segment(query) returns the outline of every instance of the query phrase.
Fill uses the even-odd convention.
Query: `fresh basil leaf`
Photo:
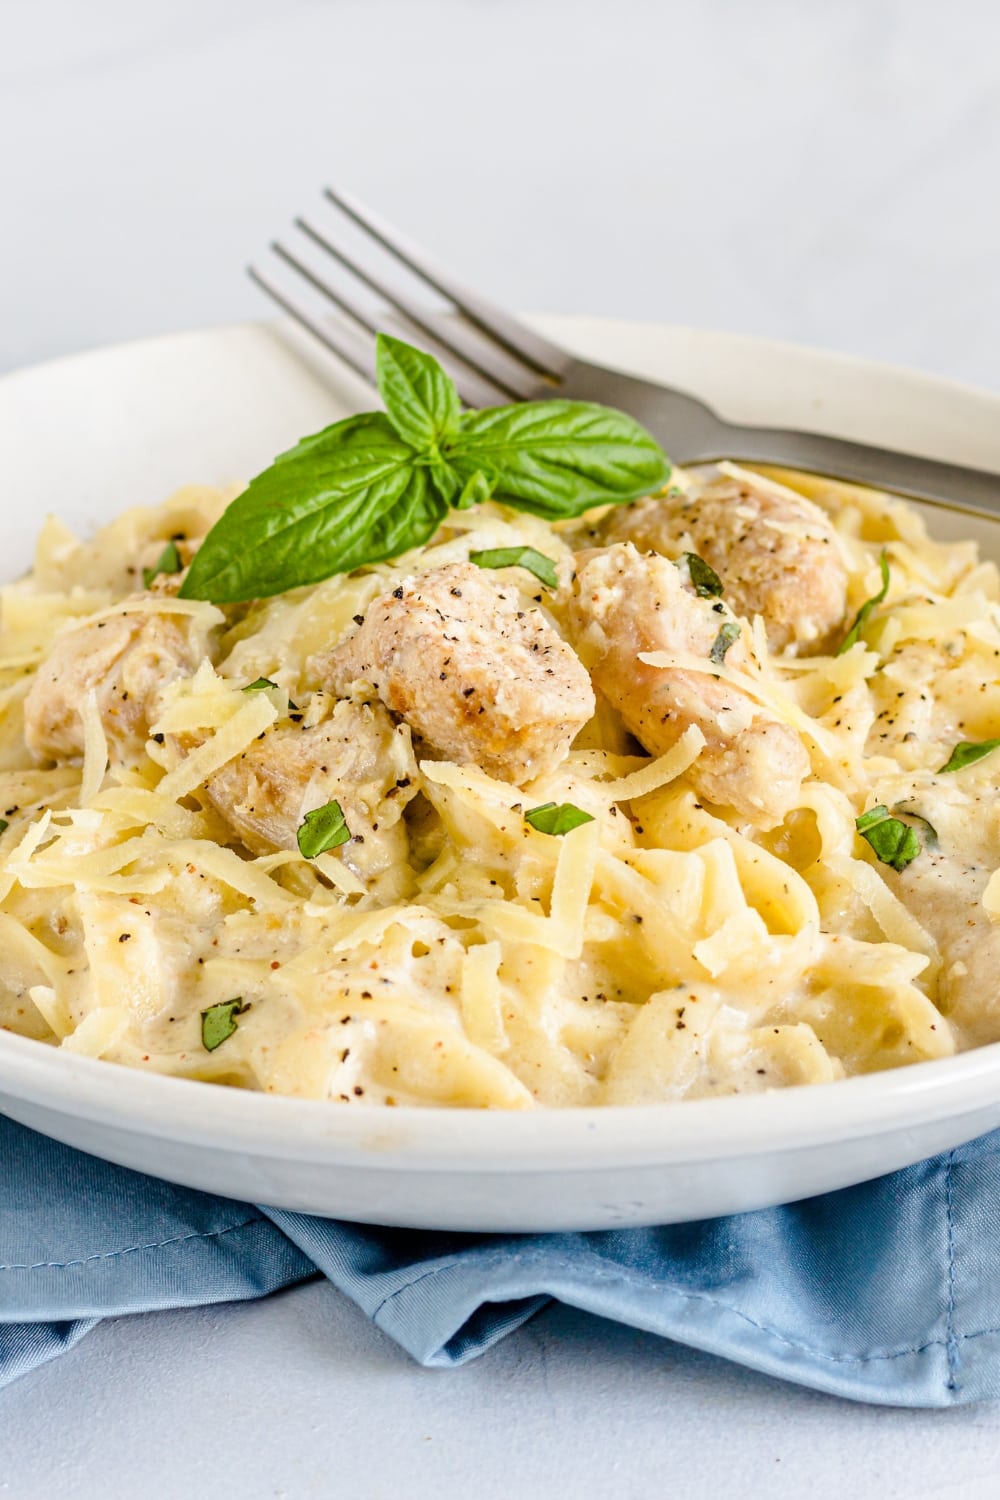
[[[456,509],[468,509],[475,505],[483,503],[490,498],[494,487],[495,477],[491,479],[483,470],[477,469],[465,482],[458,499],[454,503]]]
[[[940,769],[939,774],[955,772],[982,759],[1000,746],[1000,739],[992,739],[981,742],[960,742],[955,745],[948,760]]]
[[[532,547],[509,547],[470,551],[469,561],[484,569],[496,569],[510,567],[524,567],[550,589],[558,588],[558,579],[555,566],[551,559]]]
[[[352,836],[340,804],[335,800],[306,814],[297,831],[297,843],[303,858],[312,859],[349,841]]]
[[[214,1005],[201,1012],[202,1032],[202,1044],[206,1051],[212,1052],[233,1035],[238,1028],[235,1017],[246,1013],[250,1008],[249,1003],[244,1003],[242,996]]]
[[[400,438],[420,454],[428,451],[456,433],[459,425],[460,407],[456,386],[435,358],[411,345],[380,332],[376,337],[376,380],[391,423]]]
[[[722,665],[727,652],[739,637],[741,633],[741,626],[735,622],[727,622],[721,626],[710,650],[710,659],[717,665]]]
[[[231,503],[198,550],[179,594],[224,603],[269,596],[394,556],[429,539],[447,512],[447,504],[428,482],[426,469],[413,467],[412,450],[400,440],[383,413],[345,419],[302,443],[279,458]]]
[[[858,832],[863,834],[870,828],[877,825],[891,816],[887,807],[883,805],[877,805],[856,819],[856,828]]]
[[[554,521],[577,516],[594,506],[631,501],[662,487],[671,473],[669,462],[651,435],[628,415],[593,403],[553,400],[490,408],[462,414],[458,435],[446,445],[446,456],[460,475],[469,480],[479,470],[495,475],[493,497],[500,502]]]
[[[462,508],[463,485],[453,468],[439,454],[426,461],[426,468],[432,483],[448,506]]]
[[[914,829],[892,816],[884,805],[877,805],[855,820],[857,831],[869,844],[879,861],[888,865],[896,871],[901,871],[921,853],[923,847]]]
[[[924,832],[925,847],[933,849],[938,847],[939,839],[936,829],[927,818],[920,814],[911,810],[904,804],[897,804],[893,809],[894,813],[899,814],[903,818],[919,824]]]
[[[9,820],[5,818],[0,818],[0,836],[6,831],[9,826]]]
[[[879,562],[882,580],[882,586],[876,594],[863,603],[849,631],[835,653],[838,656],[844,653],[860,640],[860,633],[871,614],[886,598],[890,583],[890,572],[886,553],[883,548]]]
[[[559,804],[548,802],[525,812],[524,819],[533,828],[542,833],[555,836],[564,835],[576,828],[594,820],[592,815],[569,803]]]
[[[723,582],[714,569],[697,554],[685,551],[678,561],[678,566],[685,572],[698,597],[707,598],[721,597],[723,593]]]
[[[175,574],[181,571],[184,566],[175,542],[170,541],[164,547],[154,567],[142,569],[143,587],[148,590],[157,576]]]

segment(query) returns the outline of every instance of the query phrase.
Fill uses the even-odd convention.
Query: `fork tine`
[[[375,387],[374,355],[371,343],[361,339],[348,327],[338,328],[335,335],[327,320],[322,320],[306,309],[303,303],[287,292],[258,267],[251,265],[246,269],[250,278],[290,316],[313,335],[371,386]]]
[[[308,265],[283,243],[275,242],[270,246],[276,255],[311,286],[373,337],[379,326],[375,319],[324,276]],[[455,382],[462,400],[469,406],[478,407],[494,405],[504,400],[505,392],[450,357],[446,350],[435,351],[442,366]],[[351,329],[338,330],[338,339],[345,337],[351,339],[352,357],[343,356],[369,380],[374,369],[374,350],[367,340],[358,340]],[[315,329],[318,321],[308,316],[300,302],[290,308],[286,300],[280,304],[306,326]],[[280,300],[272,284],[264,286],[276,300]],[[342,352],[324,337],[324,342],[337,353]],[[431,335],[427,341],[433,344],[437,341]],[[264,285],[258,273],[258,284]],[[359,357],[358,348],[364,351]]]
[[[294,222],[313,242],[333,257],[353,275],[381,297],[411,325],[482,375],[499,389],[502,397],[523,400],[531,399],[541,383],[536,372],[513,360],[507,351],[455,317],[442,318],[431,315],[414,300],[369,271],[345,252],[325,231],[299,216]]]
[[[570,356],[489,301],[468,289],[405,236],[344,191],[328,187],[323,190],[326,197],[410,270],[419,276],[441,295],[449,299],[467,319],[489,334],[538,373],[552,380],[558,380],[570,361]]]
[[[323,277],[316,272],[279,241],[273,241],[270,246],[271,250],[315,289],[331,301],[340,310],[372,336],[377,332],[377,325],[361,308],[349,302],[341,292]]]

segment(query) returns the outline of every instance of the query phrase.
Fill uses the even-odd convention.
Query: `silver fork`
[[[700,400],[676,389],[587,361],[564,350],[466,286],[403,235],[345,191],[326,188],[323,196],[341,214],[338,230],[306,217],[294,220],[301,240],[276,240],[270,247],[278,262],[295,275],[293,289],[260,264],[250,267],[250,276],[287,312],[365,379],[374,385],[374,335],[381,326],[403,331],[434,353],[455,381],[464,404],[472,407],[555,396],[599,402],[627,411],[651,430],[675,463],[686,465],[723,459],[764,462],[872,485],[918,498],[993,515],[1000,513],[1000,474],[804,431],[731,424]],[[371,265],[371,241],[400,262],[421,290],[411,294]],[[364,232],[366,251],[353,251],[344,232],[344,219]],[[324,300],[316,311],[303,296],[303,282]],[[426,299],[428,290],[447,304],[447,312],[435,311]],[[341,316],[334,321],[323,304],[331,304]],[[373,309],[365,301],[373,293],[380,305]],[[299,242],[313,253],[304,258]]]

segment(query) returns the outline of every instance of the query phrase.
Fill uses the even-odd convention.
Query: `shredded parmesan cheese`
[[[545,592],[519,567],[498,576],[593,668],[603,649],[598,621],[574,637],[567,596],[575,548],[600,544],[602,517],[560,527],[490,504],[452,513],[429,544],[351,575],[233,609],[175,598],[169,578],[136,593],[134,583],[176,536],[185,562],[226,501],[218,492],[191,488],[156,510],[126,512],[90,542],[46,521],[33,574],[3,589],[0,646],[0,1024],[57,1047],[160,1073],[324,1100],[333,1107],[417,1105],[520,1109],[687,1098],[823,1082],[1000,1038],[1000,1003],[987,979],[1000,965],[1000,826],[990,757],[943,774],[955,744],[1000,739],[1000,573],[968,543],[932,542],[915,512],[883,495],[786,472],[769,479],[723,464],[717,470],[775,501],[761,525],[762,553],[829,541],[846,573],[847,604],[839,632],[784,644],[764,614],[735,621],[723,567],[723,599],[703,598],[711,640],[718,620],[739,624],[739,651],[652,650],[632,657],[644,693],[655,672],[679,674],[665,754],[647,755],[608,696],[561,760],[523,786],[444,755],[363,678],[338,702],[325,662],[382,594],[485,549],[534,547],[555,564],[563,585]],[[805,772],[780,822],[708,800],[702,773],[764,717],[799,739]],[[909,857],[890,865],[856,828],[860,814],[881,805],[910,828]],[[883,548],[892,586],[865,618],[859,645],[837,654],[858,609],[880,589]],[[833,526],[786,511],[790,488],[821,505]],[[697,504],[705,476],[680,474],[685,504]],[[709,712],[699,696],[717,681],[732,691]],[[758,512],[740,496],[741,520],[754,529]],[[230,1016],[228,1036],[203,1019]]]

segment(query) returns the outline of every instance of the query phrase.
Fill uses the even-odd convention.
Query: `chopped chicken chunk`
[[[695,485],[690,493],[645,499],[611,512],[599,527],[598,539],[606,543],[630,541],[641,551],[653,550],[675,558],[687,549],[699,555],[720,575],[725,587],[724,597],[739,617],[763,616],[770,645],[775,649],[818,649],[843,620],[846,607],[847,573],[833,526],[819,506],[803,496],[751,473],[737,470]]]
[[[85,696],[93,689],[112,758],[121,760],[140,753],[151,723],[156,719],[162,690],[179,677],[191,674],[211,651],[211,630],[191,614],[129,611],[134,602],[176,592],[178,576],[157,579],[152,590],[124,599],[121,612],[75,623],[59,635],[24,699],[25,743],[39,756],[59,760],[83,754],[84,730],[80,711]]]
[[[407,728],[395,725],[383,706],[343,701],[337,702],[329,719],[308,728],[286,723],[273,726],[239,756],[211,776],[204,786],[210,801],[245,847],[257,855],[296,847],[298,829],[306,814],[333,801],[338,801],[353,839],[343,847],[343,860],[366,880],[407,859],[407,834],[400,815],[417,790],[417,770]]]
[[[736,624],[723,604],[699,597],[687,588],[676,565],[653,552],[642,557],[630,543],[578,554],[578,566],[568,603],[571,626],[585,660],[593,658],[592,676],[595,686],[621,714],[625,724],[651,754],[664,753],[692,723],[705,734],[706,744],[689,775],[701,794],[713,802],[732,806],[745,816],[776,823],[788,812],[811,766],[796,732],[772,717],[737,688],[713,675],[710,654],[723,624]],[[661,651],[690,654],[706,661],[706,671],[652,667],[639,660],[639,654]],[[746,665],[747,655],[742,635],[727,648],[725,663],[737,669]]]
[[[317,664],[334,691],[344,696],[357,679],[371,683],[390,710],[403,716],[415,731],[444,756],[460,763],[475,763],[494,777],[520,784],[554,768],[564,758],[577,732],[594,713],[594,696],[587,673],[571,649],[537,609],[524,609],[518,596],[471,563],[455,563],[409,580],[372,602],[358,631]]]

